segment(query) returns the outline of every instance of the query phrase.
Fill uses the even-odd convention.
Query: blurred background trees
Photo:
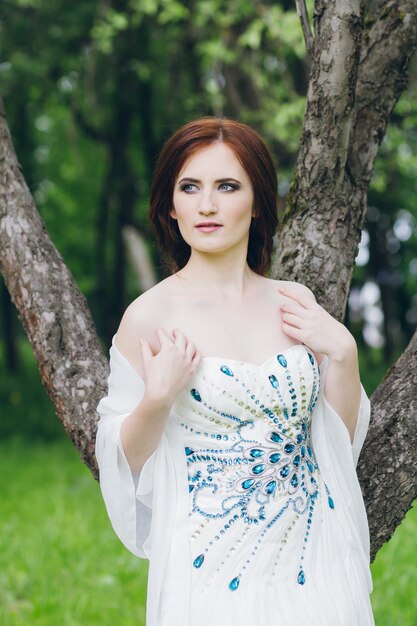
[[[143,289],[126,244],[126,228],[132,226],[145,243],[158,281],[168,273],[147,220],[149,188],[155,160],[164,140],[180,125],[199,115],[221,114],[249,123],[259,131],[269,144],[278,170],[280,200],[283,208],[294,170],[304,112],[310,64],[293,1],[205,0],[93,0],[76,4],[63,0],[4,0],[0,9],[0,88],[17,154],[25,177],[53,241],[88,300],[102,343],[107,349],[125,308]],[[368,208],[345,320],[360,345],[361,370],[365,387],[371,393],[390,364],[402,353],[417,325],[417,62],[414,58],[408,88],[397,105],[380,150],[368,199]],[[0,276],[0,437],[7,441],[16,434],[30,441],[60,439],[65,434],[42,387],[31,350]]]
[[[99,334],[108,347],[126,305],[141,292],[135,267],[129,260],[123,234],[125,226],[133,226],[146,242],[158,281],[168,273],[147,220],[149,186],[155,160],[162,143],[179,125],[198,115],[223,114],[254,125],[268,141],[278,169],[280,195],[283,205],[293,172],[304,111],[309,69],[309,61],[293,2],[234,0],[225,5],[217,0],[131,0],[93,1],[76,5],[64,1],[8,0],[2,5],[0,86],[17,154],[25,176],[53,240],[89,302]],[[413,62],[410,85],[397,106],[381,148],[369,196],[369,207],[350,296],[346,321],[360,344],[364,370],[375,373],[367,389],[371,391],[389,364],[403,351],[417,323],[417,209],[415,200],[417,165],[417,64]],[[6,290],[2,284],[0,310],[2,367],[18,373],[24,336]]]

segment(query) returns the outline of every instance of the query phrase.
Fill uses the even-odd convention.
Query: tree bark
[[[372,416],[363,451],[360,457],[357,470],[366,506],[369,522],[371,541],[371,558],[374,558],[378,550],[391,536],[395,529],[400,523],[416,498],[417,470],[415,459],[417,408],[417,331],[409,344],[399,359],[390,369],[371,397]]]
[[[45,225],[38,213],[24,179],[12,145],[3,107],[0,102],[0,269],[36,357],[42,381],[68,434],[95,476],[97,472],[94,450],[97,414],[95,410],[100,397],[105,394],[108,372],[108,364],[101,347],[85,298],[80,292],[63,259],[50,240]]]
[[[337,0],[331,3],[315,0],[315,37],[311,75],[304,126],[296,172],[287,207],[281,221],[279,249],[271,273],[277,277],[293,278],[310,286],[326,309],[341,320],[343,315],[366,206],[366,195],[376,154],[393,107],[405,85],[406,70],[417,40],[414,0],[393,0],[384,5],[378,17],[364,23],[364,9],[362,0]],[[43,381],[60,418],[83,459],[97,477],[93,448],[97,416],[95,411],[98,401],[105,391],[108,369],[85,299],[78,290],[61,257],[49,239],[44,225],[36,211],[14,153],[4,115],[1,110],[0,121],[0,268],[34,350]],[[415,426],[416,411],[417,341],[415,336],[407,349],[372,396],[372,421],[358,469],[369,517],[373,555],[400,522],[415,496],[414,452],[416,443]]]
[[[386,3],[375,2],[365,22],[361,0],[327,2],[319,0],[315,3],[315,40],[306,111],[295,175],[288,197],[287,206],[281,218],[277,251],[271,273],[275,277],[289,278],[300,281],[313,289],[319,302],[338,319],[343,319],[361,230],[366,212],[366,198],[378,149],[385,134],[390,115],[407,83],[407,68],[417,44],[417,10],[414,0],[392,0]],[[359,461],[358,470],[369,519],[372,558],[403,518],[416,496],[416,475],[414,452],[417,441],[415,425],[417,416],[415,393],[417,380],[417,341],[415,336],[407,349],[371,397],[372,412],[370,429]]]

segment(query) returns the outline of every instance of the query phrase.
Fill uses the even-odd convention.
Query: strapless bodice
[[[260,365],[219,357],[204,357],[188,384],[177,397],[172,410],[180,417],[185,426],[202,428],[214,435],[235,431],[241,427],[242,422],[250,420],[255,423],[262,420],[266,423],[289,431],[302,421],[308,421],[317,400],[319,389],[319,369],[313,354],[302,344],[297,344],[270,357]]]
[[[334,506],[326,485],[322,484],[311,441],[311,418],[318,397],[320,381],[318,365],[311,351],[300,343],[269,358],[260,365],[218,357],[204,357],[188,384],[177,397],[172,409],[183,429],[190,496],[190,538],[196,542],[194,567],[200,570],[212,545],[224,534],[244,543],[249,551],[268,534],[275,542],[284,541],[285,530],[300,517],[306,516],[306,526],[298,525],[302,550],[298,572],[295,576],[300,584],[304,584],[305,576],[302,564],[315,502],[326,487],[329,507]],[[243,570],[229,581],[231,591],[239,585]],[[283,524],[278,522],[286,510]]]

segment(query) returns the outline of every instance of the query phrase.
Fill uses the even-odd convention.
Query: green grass
[[[136,558],[127,551],[117,539],[109,523],[99,489],[69,441],[61,439],[47,444],[40,442],[30,443],[12,439],[0,445],[0,624],[6,626],[138,626],[145,625],[145,601],[147,562]],[[377,626],[414,626],[417,622],[417,604],[413,583],[417,578],[417,566],[414,558],[417,529],[417,511],[414,507],[391,539],[382,549],[372,567],[374,590],[371,597]]]
[[[32,445],[14,440],[0,445],[0,625],[12,626],[140,626],[145,624],[145,601],[147,562],[136,558],[125,549],[112,530],[105,511],[98,485],[81,461],[72,445],[67,440],[47,445],[39,443]]]

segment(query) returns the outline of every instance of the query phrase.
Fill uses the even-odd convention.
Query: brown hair
[[[149,218],[156,230],[158,242],[169,259],[172,273],[184,267],[190,257],[191,249],[180,233],[177,222],[169,214],[173,206],[173,195],[175,182],[185,162],[197,152],[217,142],[222,142],[231,148],[252,182],[254,197],[254,206],[255,216],[252,220],[250,227],[247,257],[248,264],[257,274],[265,275],[269,269],[273,247],[273,239],[278,223],[277,198],[277,175],[271,155],[265,143],[258,133],[247,125],[233,120],[216,116],[208,116],[191,121],[180,128],[166,141],[156,163],[151,189]]]

